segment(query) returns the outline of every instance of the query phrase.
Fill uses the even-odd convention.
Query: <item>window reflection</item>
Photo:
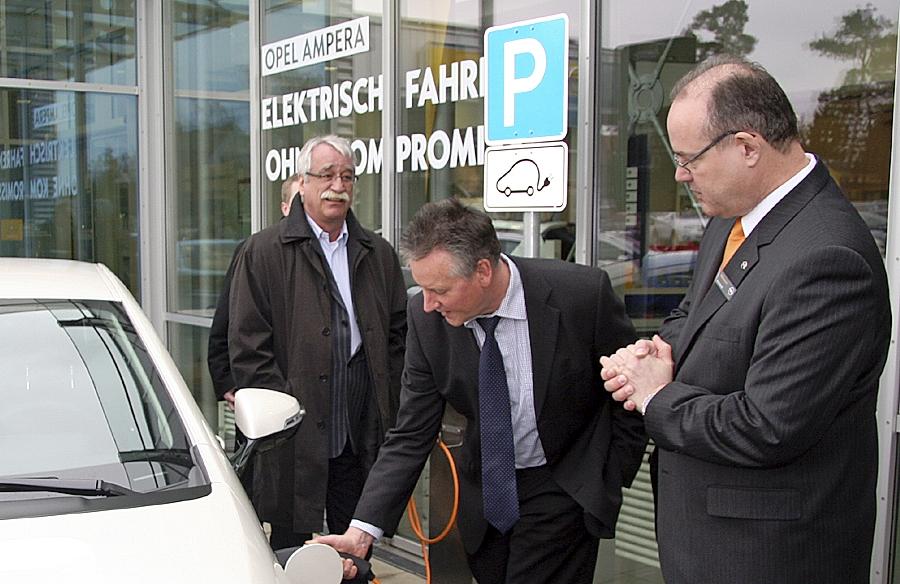
[[[607,0],[601,3],[600,94],[600,119],[594,130],[599,152],[594,255],[611,276],[640,335],[654,334],[665,316],[681,300],[691,280],[696,253],[706,222],[687,186],[675,183],[674,168],[665,128],[671,86],[695,64],[709,55],[728,52],[760,62],[783,86],[797,113],[804,148],[820,156],[864,219],[883,253],[885,244],[897,34],[898,0],[876,0],[863,6],[845,1],[824,4],[811,0],[799,0],[789,3],[751,3],[746,0],[655,1],[638,3]],[[632,573],[645,573],[648,582],[661,582],[656,566],[649,476],[644,468],[625,497],[615,540],[616,571],[614,582],[626,582]]]
[[[3,15],[3,33],[0,37],[0,76],[48,80],[74,81],[103,84],[136,85],[136,61],[135,0],[70,0],[66,2],[35,2],[31,0],[1,0],[0,11]]]
[[[9,89],[0,91],[0,190],[0,255],[7,256],[77,259],[104,263],[127,285],[133,294],[139,296],[137,180],[137,98],[133,96]]]
[[[172,74],[174,78],[174,147],[176,154],[172,159],[171,202],[177,212],[172,214],[174,242],[168,257],[169,281],[169,311],[211,317],[222,286],[222,281],[237,243],[250,233],[250,150],[249,53],[242,48],[249,44],[249,1],[231,0],[213,3],[203,0],[166,4],[163,15],[169,23],[174,59]],[[182,369],[187,377],[190,370]]]
[[[385,97],[382,74],[381,2],[361,0],[339,4],[318,2],[291,3],[278,0],[265,0],[262,28],[262,44],[272,43],[362,18],[368,17],[369,50],[265,76],[261,78],[263,99],[283,103],[284,98],[297,104],[301,113],[291,120],[283,117],[284,110],[274,109],[267,114],[264,110],[262,140],[264,184],[267,212],[266,223],[270,224],[280,218],[280,189],[282,181],[295,172],[296,157],[303,144],[312,137],[332,133],[348,138],[353,144],[359,179],[354,191],[353,212],[363,225],[376,231],[380,230],[382,201],[380,177],[381,167],[381,113]]]
[[[176,103],[176,140],[177,148],[175,188],[175,202],[178,212],[174,218],[175,238],[173,253],[169,261],[170,270],[169,303],[172,310],[207,316],[212,316],[233,251],[240,240],[249,234],[250,212],[249,107],[247,103],[202,99],[179,99]]]
[[[634,22],[636,27],[613,27],[603,36],[601,83],[602,122],[596,129],[601,156],[598,232],[621,232],[635,242],[632,260],[635,269],[631,281],[621,288],[630,314],[644,335],[655,331],[662,319],[685,292],[706,221],[687,185],[676,183],[664,124],[670,103],[668,94],[674,82],[696,63],[710,55],[729,51],[762,62],[783,85],[797,112],[805,148],[821,157],[864,218],[883,254],[885,244],[897,23],[884,15],[897,13],[897,2],[886,0],[861,7],[830,5],[826,12],[815,2],[781,7],[751,5],[741,0],[723,2],[656,3],[650,20],[645,12],[619,2],[604,2],[604,17],[614,22]],[[772,24],[791,19],[794,12],[803,23],[803,30],[784,30]],[[595,240],[595,257],[603,258],[602,239]]]
[[[184,481],[192,465],[186,434],[146,350],[120,304],[96,301],[65,301],[15,300],[0,302],[0,345],[13,349],[0,354],[0,369],[7,379],[0,391],[4,403],[15,404],[0,411],[0,476],[29,475],[111,480],[142,492]]]

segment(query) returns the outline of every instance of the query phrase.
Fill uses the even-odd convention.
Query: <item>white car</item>
[[[278,564],[252,507],[215,434],[210,430],[170,356],[128,290],[105,266],[72,261],[0,258],[0,582],[33,584],[45,582],[138,583],[296,583]],[[237,423],[252,440],[295,427],[304,413],[295,398],[279,392],[250,388],[238,391]]]

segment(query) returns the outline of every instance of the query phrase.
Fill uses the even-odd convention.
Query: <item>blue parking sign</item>
[[[568,65],[568,18],[565,13],[539,19],[492,27],[485,32],[486,92],[484,101],[486,134],[485,139],[489,145],[556,140],[564,139],[567,131]]]

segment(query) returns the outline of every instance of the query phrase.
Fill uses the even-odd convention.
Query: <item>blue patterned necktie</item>
[[[487,521],[503,534],[509,531],[519,518],[519,512],[515,468],[515,457],[508,386],[502,357],[494,332],[501,317],[496,316],[477,319],[485,334],[479,365],[479,391],[482,479],[484,514]]]

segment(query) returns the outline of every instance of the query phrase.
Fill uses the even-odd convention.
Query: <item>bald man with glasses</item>
[[[662,573],[667,584],[727,583],[731,584],[868,583],[876,512],[877,440],[875,412],[879,381],[889,347],[891,318],[884,264],[871,233],[820,159],[802,149],[795,112],[779,84],[758,64],[723,56],[705,61],[675,85],[667,126],[676,161],[675,180],[687,184],[711,220],[700,244],[693,280],[680,306],[665,320],[657,336],[622,349],[601,360],[606,389],[629,410],[640,410],[657,454],[657,540]]]
[[[236,264],[230,299],[229,345],[232,374],[237,387],[264,387],[294,395],[308,411],[293,439],[257,455],[254,466],[253,503],[261,520],[272,524],[272,549],[302,545],[315,532],[321,531],[324,513],[330,532],[341,533],[347,529],[368,471],[374,462],[385,433],[395,422],[404,352],[406,328],[406,290],[398,257],[388,242],[359,223],[351,209],[356,181],[351,146],[345,138],[331,135],[309,139],[298,155],[299,192],[301,203],[292,205],[288,218],[250,237]]]

